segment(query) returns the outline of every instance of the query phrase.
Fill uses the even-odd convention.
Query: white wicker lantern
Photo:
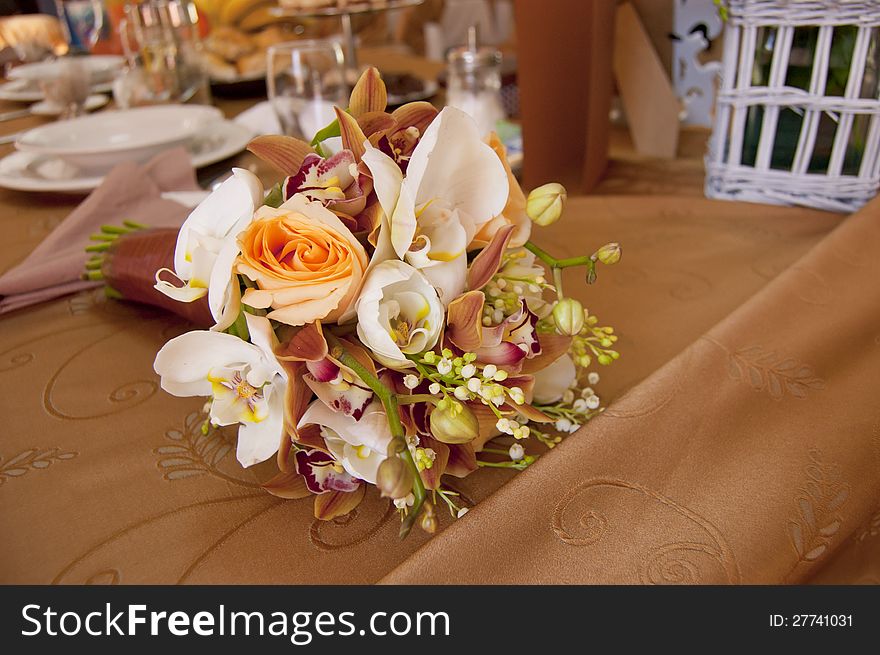
[[[796,204],[843,212],[854,211],[873,197],[880,187],[880,86],[878,82],[880,0],[728,0],[729,16],[725,36],[721,85],[717,100],[715,122],[706,163],[706,196],[778,204]]]

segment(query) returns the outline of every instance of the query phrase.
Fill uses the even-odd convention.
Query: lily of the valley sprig
[[[371,486],[392,501],[400,514],[402,536],[414,526],[434,533],[440,504],[460,518],[468,509],[448,480],[485,468],[525,469],[540,456],[540,445],[551,448],[601,410],[594,363],[609,364],[617,358],[613,328],[605,327],[562,288],[562,269],[583,266],[588,284],[595,281],[598,266],[615,264],[621,256],[618,244],[608,244],[587,255],[556,259],[530,240],[533,225],[546,226],[559,220],[567,198],[560,184],[545,185],[526,196],[510,168],[504,147],[495,135],[482,136],[466,113],[417,101],[388,113],[384,83],[373,68],[356,85],[348,107],[309,144],[283,135],[256,138],[248,149],[277,169],[284,178],[267,192],[255,176],[239,169],[189,215],[178,235],[173,265],[156,272],[155,289],[181,303],[205,303],[212,324],[169,341],[154,362],[164,389],[174,395],[208,397],[207,421],[215,425],[239,424],[237,458],[246,467],[275,457],[279,473],[263,485],[268,492],[287,499],[313,498],[315,516],[326,521],[353,511]],[[341,136],[342,148],[333,153],[327,139]]]

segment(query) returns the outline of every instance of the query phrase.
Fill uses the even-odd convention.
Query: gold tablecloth
[[[571,200],[564,220],[536,235],[547,249],[562,256],[586,253],[610,239],[624,243],[623,262],[601,273],[596,287],[568,284],[595,314],[618,329],[622,359],[603,373],[597,389],[610,409],[521,474],[486,469],[453,484],[475,508],[459,521],[443,518],[440,534],[398,540],[396,512],[373,491],[350,517],[325,524],[313,518],[311,501],[281,501],[259,489],[272,464],[243,471],[234,460],[234,437],[227,429],[200,434],[200,400],[174,398],[162,392],[152,368],[153,355],[166,339],[187,329],[179,320],[150,309],[107,300],[95,290],[0,317],[0,525],[0,583],[93,583],[648,582],[877,582],[880,574],[880,410],[877,395],[880,383],[880,204],[850,219],[817,211],[709,201],[698,196],[693,164],[616,162],[600,194]],[[76,199],[0,191],[0,271],[21,260],[69,211]]]

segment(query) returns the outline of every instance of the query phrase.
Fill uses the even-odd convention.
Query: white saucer
[[[41,101],[31,106],[30,110],[32,114],[42,116],[59,116],[64,108],[49,103],[45,101]],[[109,101],[109,97],[102,94],[94,94],[89,96],[86,100],[84,107],[86,111],[92,111],[106,105]]]
[[[15,102],[22,102],[31,103],[43,101],[45,96],[41,88],[37,85],[32,84],[29,80],[21,79],[19,80],[13,80],[0,85],[0,100]],[[91,86],[90,91],[94,94],[99,94],[112,93],[112,81]]]
[[[13,80],[0,85],[0,100],[32,103],[44,100],[44,94],[38,85],[34,85],[28,80],[20,79],[22,80]]]
[[[87,176],[74,167],[59,159],[26,152],[15,152],[0,160],[0,187],[23,191],[73,193],[86,193],[98,187],[103,180],[103,176]],[[200,168],[221,161],[243,150],[253,137],[252,131],[232,121],[223,120],[213,123],[200,132],[187,146],[191,153],[193,167]]]
[[[28,81],[36,85],[40,82],[54,79],[65,73],[65,65],[69,59],[62,58],[47,61],[25,64],[12,68],[7,76],[12,80],[23,80]],[[115,55],[88,55],[71,58],[82,64],[96,83],[105,83],[111,81],[115,75],[123,66],[125,62],[123,57]]]

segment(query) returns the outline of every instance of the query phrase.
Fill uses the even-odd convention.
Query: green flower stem
[[[553,267],[552,269],[554,281],[554,285],[556,290],[557,298],[561,300],[564,296],[563,289],[563,278],[562,273],[563,269],[558,267]]]
[[[101,226],[101,232],[109,234],[127,234],[133,231],[133,228],[130,228],[107,224]]]
[[[484,453],[490,453],[495,454],[502,455],[509,458],[509,451],[500,449],[490,448],[484,448],[479,452]]]
[[[397,401],[399,405],[414,404],[421,402],[429,402],[433,404],[437,404],[438,400],[435,396],[429,394],[412,394],[408,395],[397,395]]]
[[[589,269],[587,279],[589,284],[595,280],[595,262],[594,255],[585,256],[561,259],[557,259],[530,241],[524,243],[524,248],[531,252],[551,268],[553,275],[557,296],[560,300],[564,297],[562,289],[562,270],[566,268],[580,266],[585,266]]]
[[[526,469],[529,466],[522,460],[518,461],[496,462],[489,462],[481,460],[477,460],[477,464],[479,467],[490,468],[494,468],[513,469],[521,471]]]
[[[530,241],[524,244],[525,248],[534,254],[552,268],[556,269],[560,269],[577,266],[589,266],[593,256],[585,256],[561,259],[557,259]]]
[[[101,226],[99,232],[91,234],[88,239],[93,242],[85,247],[85,251],[92,254],[85,264],[81,279],[93,281],[103,281],[102,269],[104,262],[104,253],[110,249],[119,237],[147,227],[143,225],[132,221],[123,221],[123,225],[119,226],[106,224]],[[123,297],[114,288],[108,296],[112,298]]]
[[[398,398],[397,394],[386,386],[354,357],[347,351],[339,340],[329,332],[325,332],[325,336],[332,347],[333,357],[352,370],[376,395],[380,400],[385,410],[392,438],[399,442],[401,458],[413,469],[414,481],[412,492],[414,497],[414,504],[403,521],[400,530],[400,537],[404,539],[408,535],[419,515],[426,498],[426,491],[419,471],[413,459],[406,441],[404,430],[400,420]]]

